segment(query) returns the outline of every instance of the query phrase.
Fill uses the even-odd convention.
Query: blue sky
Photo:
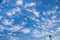
[[[60,9],[59,2],[58,2],[55,0],[2,0],[2,3],[0,0],[0,40],[49,40],[49,35],[52,35],[52,40],[60,40]]]

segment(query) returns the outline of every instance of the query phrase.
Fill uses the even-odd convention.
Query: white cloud
[[[29,3],[25,4],[25,7],[29,7],[36,6],[36,3],[34,2]]]
[[[17,6],[16,11],[20,11],[22,10],[18,7]]]
[[[25,28],[20,31],[26,34],[30,33],[31,29],[29,28]]]
[[[12,16],[13,15],[12,12],[7,12],[7,14],[6,12],[7,16]]]
[[[40,11],[39,13],[36,9],[29,10],[31,9],[27,9],[27,11],[31,12],[37,17],[41,16],[40,15]]]
[[[13,23],[14,22],[7,19],[3,19],[5,20],[2,20],[2,23],[5,25],[12,25]]]
[[[48,14],[44,11],[43,10],[43,15],[47,16],[46,15]],[[50,14],[50,13],[49,12],[49,14]]]
[[[39,19],[35,19],[36,22],[40,22],[40,20]]]
[[[45,35],[38,30],[36,28],[34,31],[33,29],[32,36],[39,38],[43,37]]]
[[[56,10],[52,10],[51,12],[52,14],[56,14],[57,11]]]
[[[59,9],[59,6],[56,6],[56,9]]]
[[[60,32],[60,27],[58,27],[56,31]]]
[[[21,12],[21,9],[19,7],[15,7],[17,8],[13,8],[12,10],[6,12],[7,16],[11,16],[15,14],[19,14],[15,12]]]
[[[0,21],[3,17],[4,16],[0,16]]]
[[[0,26],[0,32],[6,29],[5,28],[5,27],[1,25]]]
[[[28,23],[23,21],[22,21],[21,25],[23,26]]]
[[[60,11],[58,12],[59,14],[60,12]]]
[[[43,40],[51,40],[49,39],[51,38],[47,37]]]
[[[9,36],[8,39],[11,40],[19,40],[21,39],[15,36]]]
[[[56,22],[60,22],[60,20],[56,20]]]
[[[20,31],[23,27],[22,27],[19,25],[13,25],[12,27],[8,29],[7,27],[6,29],[12,32]]]
[[[47,14],[52,14],[51,11],[47,11]]]
[[[28,10],[27,11],[32,12],[34,11],[30,9],[26,9]]]
[[[50,32],[45,32],[46,35],[50,35]]]
[[[56,19],[56,15],[54,15],[53,14],[52,19]]]
[[[52,14],[56,14],[57,11],[54,9],[53,10],[43,11],[43,13],[45,16],[48,15]]]
[[[60,40],[60,36],[56,36],[51,39],[53,40]]]
[[[18,7],[15,8],[11,10],[12,14],[16,14],[16,12],[21,12],[21,9]]]
[[[39,17],[40,15],[40,13],[39,12],[35,10],[33,13],[35,16]]]
[[[23,5],[23,0],[17,0],[16,3],[18,5]]]

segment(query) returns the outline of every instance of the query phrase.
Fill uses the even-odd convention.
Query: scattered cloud
[[[23,34],[30,34],[30,36],[28,37],[29,38],[31,35],[32,37],[37,38],[37,39],[34,39],[37,40],[38,39],[38,40],[40,40],[41,37],[41,40],[45,39],[44,40],[49,40],[49,37],[47,35],[50,35],[51,34],[52,35],[52,38],[53,40],[60,40],[60,36],[58,32],[60,32],[60,27],[57,27],[57,26],[59,26],[60,20],[59,18],[57,18],[58,15],[60,15],[60,11],[58,11],[59,10],[59,6],[56,5],[56,6],[54,6],[52,5],[52,8],[45,11],[44,10],[40,11],[40,9],[37,10],[36,7],[37,6],[38,9],[40,6],[42,6],[41,4],[43,3],[40,3],[38,4],[38,7],[37,4],[36,4],[37,2],[29,2],[24,4],[24,0],[15,0],[15,2],[13,4],[15,3],[16,5],[14,7],[11,5],[9,6],[8,4],[11,4],[9,3],[10,0],[4,0],[4,2],[3,3],[7,3],[6,7],[5,4],[4,5],[1,5],[1,8],[0,8],[0,36],[7,36],[7,35],[11,35],[11,34],[16,35],[12,33],[17,32],[16,34],[18,34],[18,31],[19,33],[24,33],[22,34],[23,37]],[[25,21],[21,21],[21,22],[19,21],[20,23],[19,24],[14,24],[15,21],[14,21],[15,19],[14,18],[16,18],[16,15],[19,16],[19,19],[21,19],[21,20],[24,19]],[[20,40],[20,38],[16,36],[11,36],[9,37],[9,40]],[[4,33],[5,30],[9,31],[9,32],[7,32],[7,35],[4,34],[2,35],[1,32]],[[28,13],[29,15],[25,15],[25,11],[26,11],[26,14]],[[6,15],[5,15],[5,13],[3,13],[3,12],[6,12]],[[28,20],[25,20],[26,17]],[[8,5],[8,8],[6,9],[7,6]],[[20,17],[20,13],[22,13]],[[9,8],[12,8],[12,9],[9,9]],[[10,18],[13,18],[13,19],[10,19]],[[25,26],[25,25],[28,25],[28,26]],[[28,27],[31,27],[31,28],[28,28]],[[31,39],[28,39],[28,40],[31,40]],[[6,15],[8,16],[7,18]],[[12,16],[14,16],[14,18]],[[25,39],[23,38],[25,40],[27,37]],[[33,38],[32,40],[34,40]],[[4,17],[3,17],[4,14]],[[18,21],[18,20],[15,20]],[[39,6],[39,5],[41,5]],[[8,18],[8,17],[10,17]],[[23,18],[23,17],[25,17]],[[1,20],[1,19],[3,19]],[[27,21],[25,22],[25,21]],[[32,24],[31,23],[32,22]],[[20,23],[22,23],[20,24]],[[12,1],[12,0],[11,0]],[[43,5],[44,6],[44,5]],[[50,5],[49,6],[50,6]],[[5,10],[4,9],[5,9]],[[8,10],[7,9],[8,9]],[[2,11],[2,12],[1,11]],[[58,11],[58,12],[57,11]],[[30,14],[29,14],[30,13]],[[21,17],[22,17],[22,18]],[[59,19],[59,20],[58,20]],[[31,20],[31,21],[30,21]],[[55,28],[56,27],[56,28]],[[9,33],[10,32],[10,33]],[[19,35],[20,36],[20,35]],[[57,35],[57,36],[56,36]],[[55,37],[54,36],[55,36]],[[38,39],[39,38],[39,39]]]

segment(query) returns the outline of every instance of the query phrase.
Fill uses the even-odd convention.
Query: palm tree
[[[50,40],[51,40],[51,35],[49,35]]]

